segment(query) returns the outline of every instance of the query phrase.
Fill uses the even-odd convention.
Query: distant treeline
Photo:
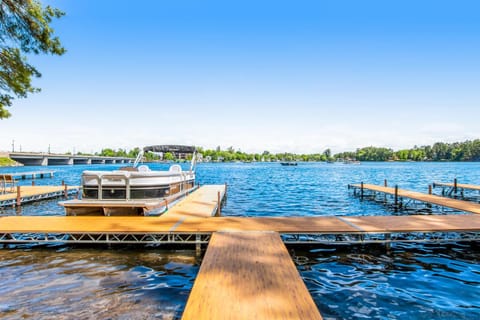
[[[430,146],[416,146],[411,149],[406,149],[395,151],[387,148],[369,147],[358,149],[354,152],[348,152],[340,153],[335,155],[336,158],[350,158],[362,161],[387,161],[391,160],[398,161],[480,161],[480,140],[477,139],[472,141],[449,143],[438,142]]]
[[[133,149],[128,151],[126,149],[122,149],[120,148],[116,150],[109,148],[105,148],[100,151],[102,152],[97,152],[93,155],[99,156],[118,157],[125,157],[136,158],[141,149],[137,147]],[[158,155],[148,153],[144,155],[148,161],[155,160],[159,158]],[[91,155],[93,154],[81,153],[80,152],[76,154],[79,155]]]
[[[253,161],[327,161],[344,160],[348,159],[362,161],[480,161],[480,138],[472,141],[449,143],[438,142],[430,146],[416,146],[411,149],[406,149],[395,151],[389,148],[375,147],[372,146],[368,147],[360,148],[355,151],[332,154],[330,148],[320,153],[308,154],[280,153],[271,153],[267,150],[262,153],[247,153],[237,150],[232,147],[222,150],[219,146],[215,149],[205,149],[198,146],[197,151],[202,155],[204,160],[225,162],[240,161],[246,162]],[[137,148],[128,151],[121,149],[115,150],[107,148],[94,155],[106,156],[135,157],[141,149]],[[149,153],[146,153],[147,160],[158,160],[160,156]],[[175,155],[168,153],[163,156],[163,160],[175,160]]]

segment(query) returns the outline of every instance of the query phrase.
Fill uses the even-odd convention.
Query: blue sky
[[[373,145],[399,149],[445,141],[449,142],[480,138],[480,85],[480,3],[476,1],[353,1],[119,1],[61,0],[44,2],[66,11],[66,16],[53,24],[68,52],[63,57],[41,56],[31,57],[31,61],[44,75],[34,82],[43,92],[15,102],[10,119],[0,121],[0,150],[10,150],[12,141],[24,151],[47,151],[49,144],[52,152],[80,151],[93,152],[105,147],[124,148],[163,143],[192,144],[209,148],[232,146],[246,152],[285,151],[302,153],[321,152],[327,148],[337,152]]]

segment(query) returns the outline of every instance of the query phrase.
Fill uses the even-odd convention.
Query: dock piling
[[[386,233],[385,236],[385,246],[388,252],[391,248],[391,235],[390,233]]]
[[[384,187],[387,187],[388,186],[387,179],[384,179]]]
[[[361,187],[360,194],[361,200],[363,200],[364,194],[364,182],[361,182]]]
[[[218,191],[217,196],[217,211],[215,216],[220,217],[221,215],[221,195],[220,191]]]
[[[21,187],[19,186],[17,186],[17,192],[16,205],[19,206],[21,205]]]
[[[395,209],[394,207],[396,213],[398,210],[398,185],[395,185],[394,203]]]
[[[198,234],[196,234],[196,256],[199,257],[201,256],[201,236]]]
[[[432,185],[429,185],[428,188],[428,194],[431,195],[432,195]]]
[[[455,178],[454,181],[454,194],[457,195],[457,178]]]

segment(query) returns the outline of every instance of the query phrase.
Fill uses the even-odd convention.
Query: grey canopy
[[[147,146],[143,148],[144,152],[149,152],[164,153],[168,152],[175,153],[194,153],[197,149],[193,146],[173,145],[156,145],[152,146]]]

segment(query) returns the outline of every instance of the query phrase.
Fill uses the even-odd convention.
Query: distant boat
[[[287,161],[289,162],[281,162],[281,165],[284,166],[296,166],[298,165],[297,162],[291,161]]]
[[[357,160],[347,159],[346,161],[345,159],[343,163],[346,164],[361,164],[361,162]]]

